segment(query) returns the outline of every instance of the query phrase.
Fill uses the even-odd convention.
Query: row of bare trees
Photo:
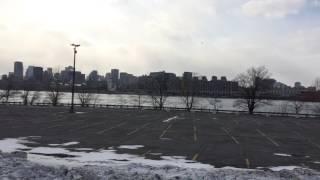
[[[249,114],[253,114],[256,108],[266,105],[270,105],[270,101],[266,100],[263,95],[264,91],[269,90],[264,81],[270,77],[270,73],[265,67],[261,66],[262,67],[254,67],[250,68],[245,72],[238,75],[235,80],[239,83],[240,88],[241,98],[235,101],[234,106],[244,109],[247,109]],[[149,80],[148,85],[147,92],[137,92],[137,100],[138,106],[142,106],[142,94],[147,93],[151,99],[155,109],[164,109],[167,98],[169,95],[169,89],[171,85],[178,82],[171,82],[169,78],[164,73],[153,77]],[[192,79],[183,78],[180,82],[179,88],[181,92],[181,98],[186,110],[190,112],[194,107],[197,102],[196,96],[199,92],[199,81],[191,78]],[[49,84],[49,90],[47,94],[49,102],[54,106],[57,106],[60,102],[63,95],[62,88],[62,83],[57,79],[53,79]],[[89,104],[96,103],[98,99],[98,95],[94,94],[87,89],[82,87],[77,87],[79,101],[82,107],[88,106]],[[28,105],[28,104],[32,105],[35,101],[39,99],[39,92],[31,92],[29,87],[26,86],[23,91],[21,97],[23,100],[23,104]],[[0,101],[8,102],[10,97],[13,93],[12,84],[8,80],[5,90],[0,91]],[[304,102],[298,100],[290,101],[290,107],[293,107],[296,114],[298,114],[304,109]],[[210,105],[213,106],[214,110],[221,108],[221,100],[214,98],[208,100]],[[280,112],[287,112],[289,105],[287,104],[280,104]],[[320,105],[316,105],[313,112],[320,113]],[[318,78],[315,83],[316,87],[320,89],[320,78]]]
[[[48,97],[48,101],[53,105],[51,106],[58,106],[60,102],[63,97],[64,93],[62,91],[62,85],[60,81],[56,79],[53,79],[49,84],[49,91],[46,92]],[[22,99],[22,103],[25,105],[34,105],[35,102],[40,99],[40,93],[37,91],[31,91],[32,88],[27,84],[25,84],[21,93],[20,98]],[[80,91],[77,93],[80,104],[83,107],[90,105],[88,104],[96,103],[98,99],[98,95],[89,92],[87,89],[81,87],[77,90]],[[3,102],[9,102],[10,97],[13,97],[16,92],[13,88],[12,81],[8,80],[5,85],[5,89],[0,91],[0,101]]]
[[[240,89],[240,98],[234,102],[233,106],[242,109],[246,109],[249,114],[254,114],[254,111],[259,107],[268,105],[272,105],[270,101],[265,98],[265,93],[272,88],[265,82],[270,78],[270,74],[268,70],[263,66],[258,67],[254,67],[250,68],[245,72],[238,75],[234,80],[238,82]],[[151,97],[153,105],[156,109],[163,109],[165,103],[167,99],[170,81],[162,74],[152,78],[149,84],[149,96]],[[181,96],[184,106],[187,111],[191,111],[197,102],[196,96],[199,92],[199,81],[192,79],[185,79],[183,78],[180,84]],[[299,115],[305,107],[305,103],[299,99],[295,99],[286,104],[282,104],[280,108],[281,108],[281,112],[287,113],[289,107],[292,107],[295,113]],[[221,100],[214,97],[208,100],[210,105],[217,111],[221,106]],[[312,110],[316,113],[320,113],[320,105],[316,105]],[[316,87],[320,90],[320,78],[318,78],[315,83]]]

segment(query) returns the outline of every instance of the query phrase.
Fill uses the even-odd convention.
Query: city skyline
[[[168,73],[172,73],[176,76],[182,78],[184,77],[185,73],[192,73],[192,76],[201,79],[204,77],[209,81],[214,79],[219,80],[232,81],[236,81],[235,79],[227,76],[223,75],[212,74],[208,76],[196,72],[190,71],[184,71],[183,73],[179,74],[175,72],[171,72],[166,70],[160,70],[152,72],[153,71],[146,72],[140,75],[130,73],[130,72],[123,71],[120,69],[115,68],[111,68],[102,73],[95,69],[90,70],[89,73],[85,73],[80,69],[76,69],[77,79],[79,78],[84,80],[88,80],[101,81],[100,77],[103,77],[103,79],[109,79],[114,83],[121,78],[120,74],[123,73],[136,77],[148,76],[154,73],[164,72]],[[0,74],[2,77],[5,76],[9,77],[12,75],[19,80],[26,79],[26,80],[31,79],[27,76],[33,76],[33,72],[31,73],[27,71],[35,68],[40,70],[44,74],[40,75],[42,76],[49,71],[53,76],[55,73],[62,74],[67,73],[72,71],[74,69],[71,65],[61,68],[54,69],[51,67],[45,67],[37,65],[29,65],[25,66],[24,62],[20,61],[13,61],[13,67],[12,71],[8,71],[7,73]],[[298,80],[296,80],[293,84],[289,84],[283,83],[290,87],[296,87],[297,84],[304,87],[314,87],[314,84],[308,85]],[[269,77],[277,82],[282,84],[283,82],[279,81],[273,77]],[[92,80],[90,76],[95,76]],[[20,68],[17,68],[17,63]],[[41,81],[43,79],[37,79]],[[115,75],[117,77],[115,80]],[[71,79],[68,80],[71,81]]]
[[[320,0],[235,0],[231,2],[225,2],[214,0],[205,0],[200,2],[195,0],[178,1],[132,0],[100,0],[88,1],[84,0],[54,1],[32,0],[28,1],[14,0],[5,0],[0,2],[0,39],[5,45],[0,48],[0,74],[12,71],[12,62],[18,60],[23,61],[27,64],[36,64],[43,67],[57,67],[64,68],[72,63],[72,49],[69,43],[79,43],[77,67],[87,74],[94,69],[105,73],[107,69],[116,68],[137,75],[141,75],[145,73],[164,70],[181,74],[185,71],[198,72],[208,77],[214,74],[233,78],[241,72],[245,71],[248,67],[265,65],[272,72],[272,77],[289,85],[293,85],[295,81],[300,81],[307,86],[312,85],[315,78],[319,76],[320,56],[319,52],[320,30],[319,16]]]

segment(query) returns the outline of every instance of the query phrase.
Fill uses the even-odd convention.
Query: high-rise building
[[[42,81],[43,77],[43,69],[42,67],[28,66],[26,73],[26,79],[29,80]]]
[[[71,66],[67,66],[69,67],[65,67],[65,69],[61,71],[60,78],[62,82],[67,83],[72,83],[73,77],[73,67]],[[76,71],[75,74],[75,82],[76,84],[80,84],[84,82],[85,82],[85,74],[82,74],[80,71]],[[48,70],[47,70],[48,72],[50,71]]]
[[[43,76],[43,81],[45,82],[49,82],[53,80],[53,77],[52,68],[46,68],[48,69],[44,71]]]
[[[93,70],[89,75],[88,77],[88,81],[98,81],[99,79],[98,71],[97,70]]]
[[[126,73],[127,72],[121,72],[120,75],[119,83],[119,87],[122,89],[127,89],[133,84],[137,82],[137,77],[134,76],[134,75]]]
[[[33,71],[34,75],[34,80],[38,81],[42,81],[43,79],[43,68],[41,67],[34,67],[33,69],[34,73]]]
[[[34,66],[28,66],[28,69],[27,67],[25,78],[28,80],[32,80],[34,76],[34,70],[33,72]]]
[[[119,73],[119,69],[111,69],[111,75],[112,85],[114,88],[118,87]]]
[[[14,77],[19,80],[22,80],[23,78],[23,63],[18,61],[14,62]]]

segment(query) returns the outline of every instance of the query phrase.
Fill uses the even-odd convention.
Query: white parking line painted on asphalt
[[[168,125],[168,126],[162,133],[159,137],[160,139],[164,137],[164,136],[170,128],[171,128],[173,124],[172,124]]]
[[[228,130],[226,128],[222,127],[221,129],[233,140],[236,144],[240,144],[238,140],[233,136],[232,136]]]
[[[264,137],[268,140],[273,144],[278,147],[281,146],[276,142],[274,141],[276,140],[274,140],[266,135],[266,134],[261,131],[262,130],[257,129],[256,130],[260,135]]]
[[[247,168],[249,169],[250,167],[250,162],[248,158],[245,159],[245,160]]]
[[[93,127],[107,123],[103,121],[104,122],[93,123],[87,124],[83,126],[68,130],[71,131],[76,131],[88,128]]]
[[[199,155],[199,153],[197,153],[193,156],[192,160],[195,161],[196,161]]]
[[[163,122],[167,123],[178,118],[178,116],[175,116],[171,117],[167,119],[162,121]]]
[[[319,149],[320,149],[320,145],[309,139],[308,138],[308,142]]]
[[[307,141],[308,143],[314,146],[319,149],[320,149],[320,145],[316,143],[310,139],[304,136],[300,133],[296,131],[293,131],[293,133]]]
[[[196,142],[198,138],[197,137],[197,128],[194,124],[193,128],[194,134],[194,142]]]
[[[98,132],[95,134],[104,134],[104,133],[114,129],[122,126],[128,123],[126,122],[122,122],[124,123],[117,124],[117,125],[104,130]]]
[[[137,132],[151,124],[152,123],[147,123],[142,126],[128,133],[127,135],[131,135]]]
[[[59,125],[52,126],[47,128],[47,129],[51,129],[59,127],[65,127],[67,125],[63,125],[59,124]]]

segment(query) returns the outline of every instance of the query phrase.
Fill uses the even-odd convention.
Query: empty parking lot
[[[67,108],[8,106],[0,106],[0,138],[11,138],[31,136],[42,136],[36,140],[39,144],[34,144],[43,146],[73,141],[81,142],[73,147],[104,149],[121,145],[143,145],[143,148],[135,149],[117,149],[119,153],[127,153],[140,155],[150,159],[160,159],[160,155],[173,156],[184,156],[188,159],[214,165],[216,167],[232,166],[242,168],[251,168],[277,166],[287,166],[292,165],[320,169],[320,118],[271,117],[256,115],[252,116],[245,114],[225,114],[174,112],[141,110],[77,108],[77,114],[69,114]]]

